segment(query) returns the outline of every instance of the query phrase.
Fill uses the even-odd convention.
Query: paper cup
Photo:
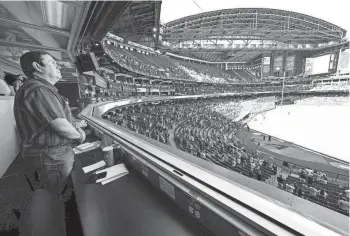
[[[113,166],[114,164],[113,148],[112,146],[106,146],[108,147],[104,147],[102,150],[104,153],[104,159],[108,167]]]

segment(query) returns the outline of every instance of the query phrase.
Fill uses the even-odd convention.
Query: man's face
[[[62,78],[62,76],[60,70],[61,67],[57,64],[55,60],[49,55],[44,55],[41,57],[43,66],[43,71],[42,73],[44,77],[50,78],[56,80],[56,81]]]

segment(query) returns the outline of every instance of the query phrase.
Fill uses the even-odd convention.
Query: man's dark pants
[[[64,203],[71,197],[73,190],[71,175],[74,161],[74,154],[71,146],[65,145],[66,146],[52,147],[32,147],[22,155],[22,172],[28,184],[33,192],[32,196],[26,196],[24,208],[20,209],[21,212],[31,212],[30,206],[32,205],[33,196],[40,190],[44,190],[47,194],[49,201],[56,201]],[[65,230],[64,219],[62,219],[62,225],[60,228],[62,234]],[[65,212],[61,209],[63,211],[56,211],[59,212]],[[59,205],[63,207],[63,204]],[[51,213],[55,215],[55,212]]]

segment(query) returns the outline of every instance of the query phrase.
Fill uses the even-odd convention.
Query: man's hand
[[[85,133],[81,128],[77,128],[77,130],[81,135],[79,140],[81,144],[82,143],[84,142],[86,138],[86,134]]]
[[[76,122],[75,123],[76,127],[78,128],[82,128],[87,127],[87,122],[84,120],[80,120]]]

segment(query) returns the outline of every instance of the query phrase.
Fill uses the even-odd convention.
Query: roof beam
[[[14,59],[19,60],[20,58],[20,56],[16,56],[2,55],[0,53],[0,58],[10,59]],[[68,60],[56,60],[56,62],[60,63],[64,63],[68,62],[71,63],[70,59],[66,59]],[[62,67],[65,68],[70,68],[68,67]]]
[[[257,32],[275,32],[282,33],[280,32],[301,33],[311,33],[309,32],[315,33],[326,34],[331,37],[338,38],[339,36],[335,34],[331,34],[335,32],[331,31],[320,31],[309,29],[296,29],[290,30],[276,29],[276,25],[263,25],[263,26],[253,30],[250,29],[245,27],[242,27],[242,29],[237,29],[236,27],[228,29],[223,30],[219,29],[208,28],[180,29],[176,29],[170,32],[171,31],[168,32],[164,31],[164,38],[168,35],[183,33],[189,34],[192,33],[196,33],[201,32],[202,34],[207,33],[207,34],[218,33],[223,34],[224,30],[226,35],[227,35],[233,32],[242,32],[242,30],[247,33],[252,32],[252,33]],[[241,25],[247,25],[244,23],[242,24],[238,24]],[[236,24],[232,24],[231,27],[232,27]],[[273,26],[273,28],[269,27]]]
[[[134,36],[136,33],[135,27],[134,24],[134,20],[132,16],[133,16],[131,7],[129,5],[127,11],[128,16],[128,20],[130,21],[128,21],[132,29],[133,33]]]
[[[58,0],[59,2],[69,5],[73,7],[81,7],[84,3],[85,2],[79,1],[64,1]]]
[[[5,46],[22,47],[20,48],[35,49],[44,50],[53,51],[57,51],[66,52],[66,49],[58,48],[49,47],[40,45],[36,45],[25,43],[9,41],[1,39],[0,40],[0,45]]]
[[[286,15],[286,11],[270,9],[228,9],[223,15],[220,11],[214,12],[204,13],[193,16],[187,17],[167,23],[166,27],[175,27],[180,25],[184,22],[194,23],[209,20],[217,21],[221,19],[239,19],[243,17],[249,16],[249,18],[255,19],[259,14],[259,20],[267,18],[277,18],[281,21],[287,21],[284,19],[288,18],[294,21],[302,22],[313,25],[321,24],[322,28],[335,29],[339,29],[343,31],[345,30],[335,25],[317,18],[312,17],[310,16],[292,12],[288,12],[290,13]]]
[[[250,40],[276,40],[277,37],[280,40],[284,40],[284,42],[288,42],[292,41],[292,44],[304,44],[305,42],[305,37],[309,37],[310,40],[313,41],[320,43],[324,43],[328,41],[327,38],[323,38],[317,37],[313,35],[301,35],[297,37],[292,38],[284,36],[281,36],[277,34],[275,35],[268,35],[268,37],[264,36],[254,36],[247,38]],[[196,39],[206,40],[210,40],[214,38],[213,36],[209,37],[210,36],[198,38],[190,37],[186,38],[184,37],[178,36],[171,38],[167,38],[168,41],[174,41],[179,40],[177,41],[183,42],[190,41]],[[222,37],[218,36],[214,39],[221,40],[238,40],[239,38],[235,36],[229,37]]]
[[[68,31],[61,30],[48,27],[45,27],[32,24],[18,21],[13,20],[5,18],[0,17],[0,21],[5,23],[12,24],[17,25],[15,26],[20,26],[28,28],[35,29],[52,33],[59,35],[68,36],[66,37],[70,36],[70,32]]]
[[[313,25],[313,27],[307,24],[298,24],[300,20],[292,22],[289,17],[288,25],[290,30],[284,28],[279,24],[283,21],[280,20],[270,19],[269,18],[265,19],[259,18],[259,29],[267,27],[268,28],[276,29],[277,28],[282,28],[277,31],[282,32],[294,32],[297,30],[303,30],[301,28],[308,29],[304,31],[312,32],[316,34],[324,36],[329,36],[333,40],[340,40],[343,36],[338,32],[340,31],[329,28],[325,30],[319,30],[319,23]],[[168,32],[176,34],[179,33],[178,29],[183,33],[189,33],[194,31],[192,30],[198,30],[205,34],[205,30],[209,31],[213,30],[213,26],[203,26],[202,22],[199,27],[195,25],[197,24],[193,24],[192,25],[190,21],[185,28],[181,27],[181,29],[178,27],[166,28],[164,31],[165,37]],[[217,27],[216,31],[220,31],[221,35],[225,31],[225,34],[230,34],[226,31],[230,31],[230,27],[232,29],[233,26],[242,26],[245,28],[249,26],[249,22],[254,18],[252,17],[248,18],[244,18],[234,19],[224,22],[220,25],[227,26],[221,29]],[[213,24],[217,23],[217,20],[203,24],[206,25]],[[268,24],[265,22],[271,22],[274,24]],[[252,31],[254,34],[255,29]],[[203,19],[200,20],[203,22]]]
[[[75,44],[78,39],[78,37],[82,28],[88,13],[91,2],[86,2],[82,7],[76,8],[76,12],[75,12],[71,28],[70,35],[67,46],[67,50],[70,57],[73,62],[74,59],[72,53],[72,49],[76,48],[75,47]]]

